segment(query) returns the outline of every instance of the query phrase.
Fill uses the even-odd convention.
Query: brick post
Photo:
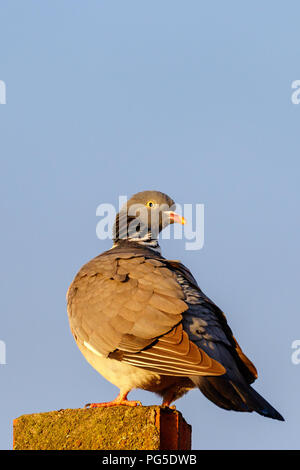
[[[117,406],[109,408],[79,409],[68,409],[43,413],[23,415],[14,420],[13,427],[14,445],[13,450],[152,450],[191,450],[191,427],[184,419],[179,411],[159,406],[141,406],[135,407]]]

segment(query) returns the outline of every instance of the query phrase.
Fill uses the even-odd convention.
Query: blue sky
[[[167,193],[180,203],[202,203],[205,207],[205,244],[201,251],[185,251],[185,240],[162,240],[163,255],[172,259],[179,259],[191,269],[205,293],[223,309],[238,341],[257,366],[260,376],[254,387],[287,418],[284,424],[253,414],[241,414],[219,410],[195,389],[175,404],[193,427],[193,449],[278,449],[299,448],[299,405],[300,365],[291,364],[292,342],[300,338],[299,301],[299,142],[300,106],[291,103],[292,81],[300,79],[299,46],[299,3],[216,1],[129,1],[14,0],[0,3],[0,76],[7,88],[7,103],[0,106],[0,128],[1,254],[0,339],[6,343],[7,365],[0,365],[1,394],[0,448],[12,448],[12,420],[22,414],[80,407],[89,402],[110,400],[118,391],[87,364],[75,344],[69,330],[66,311],[65,294],[71,280],[83,263],[110,247],[110,240],[100,241],[96,236],[96,207],[103,202],[117,204],[119,195],[130,195],[143,189],[156,189]],[[159,398],[146,392],[134,391],[131,396],[148,404],[159,403]]]

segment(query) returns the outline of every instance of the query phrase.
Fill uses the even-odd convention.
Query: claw
[[[85,408],[103,408],[122,405],[125,406],[131,406],[133,407],[138,406],[142,406],[142,403],[139,401],[133,401],[127,400],[127,396],[128,392],[124,393],[120,393],[114,400],[110,402],[98,403],[90,403],[85,405]]]
[[[176,410],[176,406],[174,405],[170,406],[169,404],[165,403],[164,404],[163,402],[162,407],[168,408],[174,410]]]
[[[115,401],[100,403],[93,403],[87,404],[86,403],[85,408],[98,408],[102,407],[103,408],[117,406],[123,405],[124,406],[131,406],[133,407],[138,406],[142,406],[142,403],[139,401],[134,401],[124,400],[120,401],[114,400]]]

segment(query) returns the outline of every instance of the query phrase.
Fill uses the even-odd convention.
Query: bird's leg
[[[119,395],[112,401],[111,402],[97,403],[93,403],[85,405],[85,407],[95,408],[102,407],[109,407],[122,405],[131,406],[138,406],[138,405],[142,406],[141,402],[139,401],[131,401],[127,400],[127,394],[128,396],[129,391],[124,392],[120,391]]]
[[[167,407],[173,410],[176,410],[176,406],[174,405],[170,406],[171,404],[171,402],[169,401],[167,402],[163,402],[162,405],[163,407]]]
[[[171,406],[170,406],[172,402],[173,400],[174,402],[174,397],[172,393],[171,397],[169,393],[168,395],[163,398],[162,406],[165,407],[167,407],[171,409],[176,410],[176,406],[175,405]]]

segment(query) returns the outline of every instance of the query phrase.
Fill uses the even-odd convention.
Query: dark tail
[[[235,382],[224,376],[220,377],[202,377],[190,377],[206,397],[218,406],[224,409],[245,412],[252,412],[254,411],[263,416],[282,421],[284,421],[284,418],[260,395],[252,387],[245,383]]]

